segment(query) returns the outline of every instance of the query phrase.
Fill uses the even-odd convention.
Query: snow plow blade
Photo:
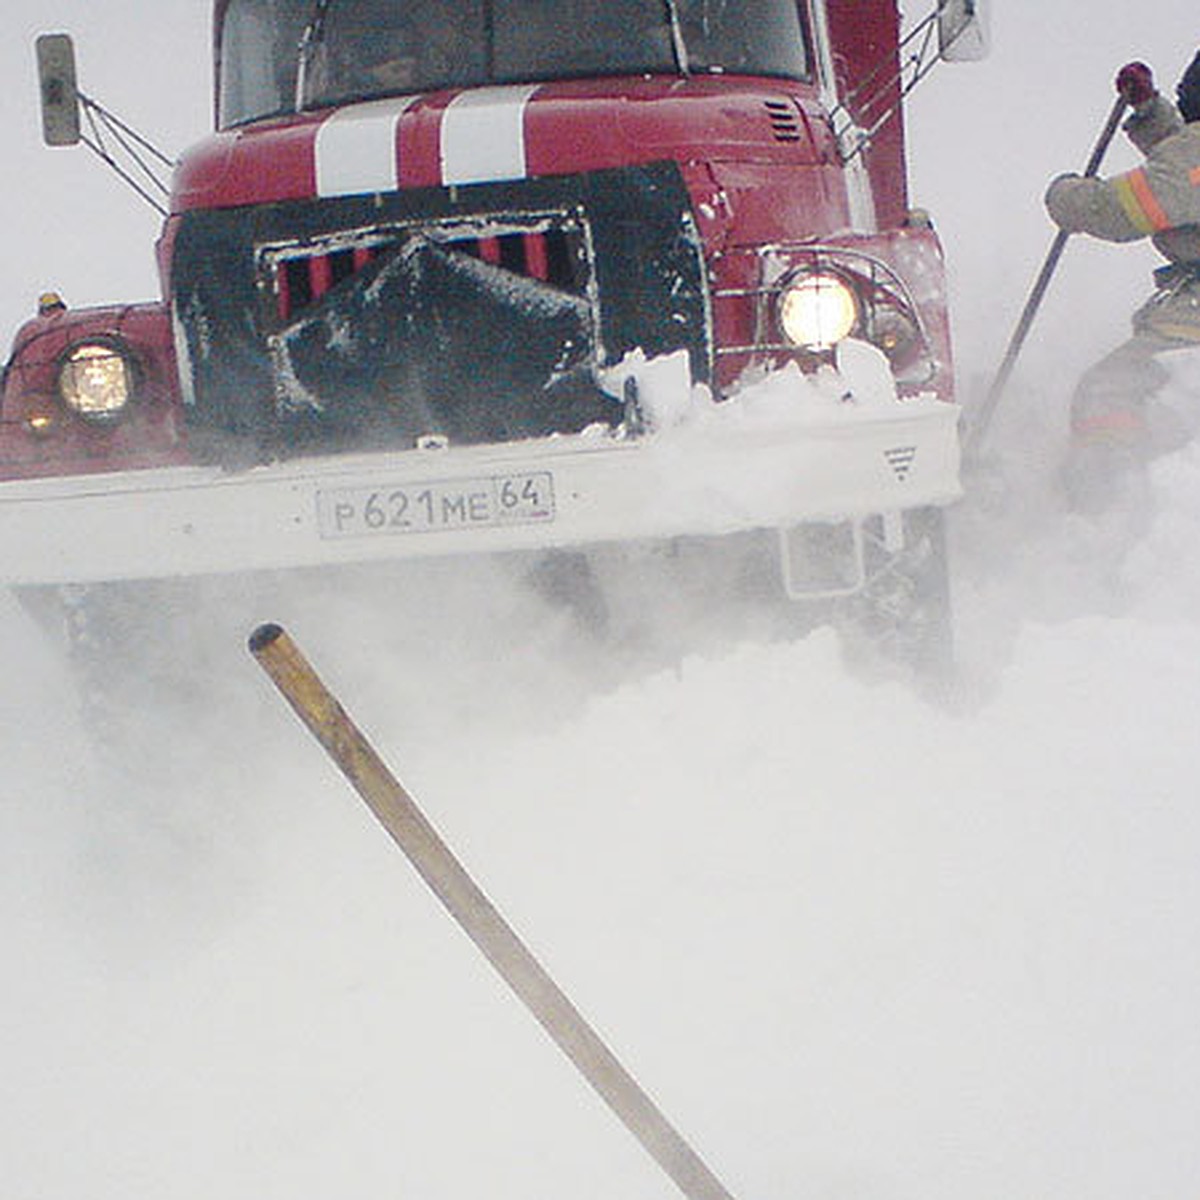
[[[633,436],[607,430],[488,446],[442,447],[297,459],[232,473],[209,467],[178,467],[0,483],[0,582],[18,585],[79,583],[275,569],[418,557],[575,547],[604,542],[720,535],[951,503],[960,495],[957,409],[929,397],[846,414],[834,409],[798,419],[750,419],[733,403],[714,405],[680,427]]]

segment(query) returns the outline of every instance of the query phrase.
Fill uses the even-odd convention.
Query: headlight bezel
[[[727,279],[713,293],[725,312],[746,297],[754,297],[753,335],[744,342],[736,340],[718,349],[718,355],[746,354],[748,363],[768,370],[792,360],[807,372],[822,364],[836,365],[837,345],[813,348],[786,337],[779,316],[783,291],[807,275],[836,276],[851,289],[858,302],[858,322],[847,337],[875,345],[888,359],[898,384],[910,390],[936,382],[945,360],[938,355],[939,331],[928,324],[929,317],[937,323],[936,299],[927,298],[922,306],[894,260],[902,258],[912,278],[940,278],[940,252],[928,235],[915,237],[907,233],[898,245],[859,244],[862,238],[847,242],[783,242],[724,253],[719,260]],[[832,337],[807,335],[810,342],[831,342]],[[757,260],[757,268],[748,268],[750,259]]]
[[[139,374],[137,361],[131,349],[123,339],[108,334],[76,339],[59,355],[55,370],[55,393],[62,407],[71,415],[91,425],[104,426],[119,422],[128,415],[136,401],[139,389]],[[84,374],[91,367],[91,380]]]

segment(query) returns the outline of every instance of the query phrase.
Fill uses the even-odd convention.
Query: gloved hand
[[[1136,108],[1154,98],[1158,93],[1151,70],[1146,64],[1139,62],[1131,62],[1122,67],[1117,76],[1115,83],[1116,91],[1132,106]]]

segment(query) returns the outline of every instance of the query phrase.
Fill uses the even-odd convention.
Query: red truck
[[[904,34],[895,0],[411,0],[215,0],[215,132],[174,162],[158,251],[162,299],[72,311],[51,294],[18,333],[4,372],[0,452],[0,580],[15,585],[72,584],[490,551],[580,552],[629,541],[710,540],[771,556],[780,594],[798,600],[867,598],[901,629],[945,620],[941,510],[958,496],[958,439],[941,249],[927,216],[908,206],[902,96],[936,58],[968,57],[981,43],[981,15],[972,0],[946,0]],[[52,144],[89,139],[79,117],[99,107],[78,89],[68,37],[39,39],[44,124]]]

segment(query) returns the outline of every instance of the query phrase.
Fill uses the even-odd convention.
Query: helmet
[[[1178,83],[1177,90],[1178,109],[1186,122],[1200,121],[1200,50]]]

